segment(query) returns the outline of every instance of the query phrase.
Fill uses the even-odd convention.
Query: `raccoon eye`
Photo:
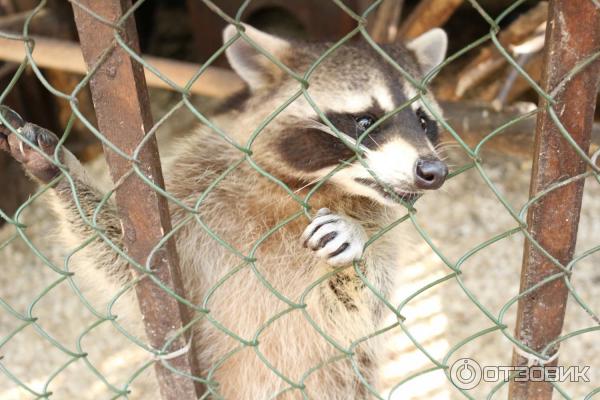
[[[420,107],[416,113],[416,114],[419,119],[422,128],[427,136],[431,141],[436,142],[439,134],[438,129],[436,122],[430,119]]]
[[[365,131],[375,123],[374,118],[368,115],[362,115],[364,116],[357,117],[356,120],[357,127],[362,131]]]
[[[419,108],[416,113],[418,118],[419,118],[420,123],[423,130],[427,131],[428,126],[430,121],[429,119],[423,110]]]

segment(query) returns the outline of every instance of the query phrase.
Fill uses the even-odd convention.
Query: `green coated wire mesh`
[[[214,240],[237,255],[241,261],[217,285],[208,291],[203,304],[194,304],[177,297],[195,311],[193,323],[205,318],[229,336],[239,341],[239,348],[224,358],[233,357],[238,350],[253,346],[257,354],[278,377],[287,383],[286,388],[272,397],[295,391],[306,397],[304,382],[314,371],[340,359],[351,359],[355,349],[365,340],[394,331],[404,337],[409,346],[428,361],[423,367],[397,378],[383,391],[370,385],[353,364],[360,381],[374,398],[406,398],[411,383],[442,374],[448,381],[446,387],[454,398],[493,398],[507,389],[508,382],[499,380],[488,386],[483,395],[450,384],[450,368],[454,359],[476,343],[485,346],[486,337],[499,333],[504,340],[504,365],[510,365],[513,347],[546,361],[551,355],[544,352],[535,352],[515,338],[512,322],[507,321],[507,314],[514,311],[518,300],[529,293],[513,294],[502,289],[503,282],[493,282],[494,274],[479,271],[497,291],[503,307],[494,311],[465,283],[468,279],[463,266],[479,254],[503,242],[510,243],[516,253],[521,253],[521,243],[512,237],[525,237],[539,247],[526,230],[526,214],[529,207],[549,192],[574,181],[587,180],[589,185],[600,185],[600,169],[597,162],[598,152],[588,154],[577,146],[551,107],[556,92],[546,93],[497,39],[505,18],[526,1],[518,0],[494,18],[475,0],[467,1],[489,25],[489,32],[453,54],[422,80],[418,80],[396,63],[368,33],[366,23],[383,1],[375,1],[359,15],[340,0],[331,0],[357,23],[355,28],[330,46],[307,70],[300,73],[293,71],[245,34],[241,19],[251,0],[244,1],[235,15],[226,15],[215,1],[203,0],[216,17],[239,27],[238,33],[215,53],[185,86],[179,86],[137,54],[120,35],[122,26],[145,1],[138,1],[117,21],[109,21],[72,0],[73,6],[82,8],[104,24],[114,28],[115,42],[146,69],[169,85],[179,98],[148,133],[150,138],[177,113],[186,112],[240,152],[238,157],[209,187],[191,207],[147,178],[135,163],[131,172],[188,214],[173,229],[168,238],[188,223],[199,223]],[[253,144],[262,131],[281,111],[300,98],[306,99],[325,124],[356,154],[350,161],[358,160],[368,169],[359,145],[379,124],[419,100],[453,138],[468,161],[455,167],[449,176],[452,180],[466,174],[487,188],[493,199],[510,218],[510,227],[489,235],[477,245],[460,249],[462,256],[448,255],[447,243],[438,243],[418,214],[420,200],[415,203],[404,202],[405,215],[367,241],[366,248],[398,224],[410,225],[418,235],[428,255],[444,266],[445,272],[421,281],[397,300],[375,293],[385,305],[391,316],[388,323],[366,337],[357,338],[349,347],[342,346],[318,327],[305,308],[304,299],[319,285],[340,271],[336,268],[309,287],[299,299],[289,299],[269,284],[255,265],[258,250],[263,242],[280,228],[294,220],[314,216],[308,202],[329,178],[347,166],[344,162],[327,177],[314,185],[304,198],[253,160]],[[60,386],[79,387],[77,382],[60,378],[75,366],[101,389],[106,398],[135,398],[135,382],[142,375],[151,372],[155,357],[165,355],[161,350],[153,349],[121,323],[113,309],[125,293],[139,281],[141,277],[117,289],[106,308],[101,310],[89,300],[70,269],[70,259],[97,238],[111,242],[95,219],[114,193],[115,185],[107,191],[90,219],[81,211],[81,218],[97,232],[76,248],[65,250],[62,259],[47,256],[31,238],[36,222],[23,223],[23,217],[38,199],[43,198],[51,188],[50,184],[41,188],[11,216],[0,210],[0,216],[7,222],[0,253],[24,246],[40,260],[53,278],[39,291],[18,293],[19,302],[9,288],[0,287],[0,311],[8,324],[0,330],[0,355],[20,336],[31,330],[44,344],[27,360],[19,360],[20,367],[8,352],[0,362],[1,381],[10,387],[0,387],[0,399],[32,398],[39,399],[57,398],[52,388]],[[469,146],[461,136],[460,127],[450,125],[425,96],[437,73],[471,51],[492,42],[498,51],[539,96],[547,100],[547,109],[562,133],[590,168],[583,174],[558,183],[516,207],[485,163],[482,153],[488,143],[514,125],[537,114],[541,109],[533,109],[487,133],[476,146]],[[402,76],[414,86],[415,96],[380,120],[352,144],[346,138],[317,106],[309,91],[312,73],[327,57],[335,57],[335,51],[347,42],[358,38],[364,40]],[[237,40],[245,40],[297,82],[297,91],[254,130],[247,143],[237,143],[194,104],[189,90],[195,82],[228,47]],[[247,255],[225,241],[199,218],[199,211],[210,192],[243,162],[249,164],[266,179],[276,183],[298,203],[298,211],[270,228]],[[277,369],[260,353],[260,335],[284,315],[297,310],[339,351],[337,356],[306,371],[301,380],[295,381]],[[212,317],[208,304],[213,293],[226,283],[230,276],[249,268],[267,288],[287,306],[284,310],[273,310],[273,314],[252,338],[242,338]],[[469,302],[471,306],[465,309],[485,319],[485,328],[472,331],[450,345],[441,353],[431,347],[405,316],[406,309],[417,298],[426,296],[437,287],[452,285],[463,295],[456,301]],[[35,40],[29,33],[29,22],[48,5],[44,0],[28,15],[22,34],[0,33],[1,38],[22,42],[27,54],[8,85],[1,88],[0,105],[29,68],[51,94],[70,103],[72,115],[61,137],[60,146],[65,142],[76,120],[80,120],[99,141],[125,159],[136,160],[143,142],[132,157],[126,154],[107,139],[80,111],[77,96],[88,84],[97,68],[85,75],[72,93],[62,93],[51,85],[35,62]],[[561,271],[542,282],[564,279],[569,289],[570,313],[575,307],[584,311],[589,320],[566,331],[555,342],[564,345],[572,341],[597,341],[600,320],[586,298],[571,281],[571,273],[582,262],[600,253],[600,244],[578,250],[573,260],[567,266],[556,262]],[[89,317],[72,338],[45,326],[44,302],[57,287],[68,287],[70,295],[87,309]],[[88,337],[108,326],[118,336],[147,356],[136,359],[135,367],[125,370],[117,377],[105,371],[111,370],[98,354],[90,355]],[[593,398],[600,390],[593,378],[591,382],[570,383],[554,382],[556,398]],[[32,365],[46,356],[43,348],[54,347],[61,355],[52,369],[35,381],[23,378],[25,365]],[[204,398],[219,397],[218,384],[210,379],[218,364],[211,366],[207,375],[197,378],[209,388]],[[117,244],[109,243],[118,257],[123,257],[152,278],[151,270],[132,261]],[[370,291],[374,289],[356,261],[352,268]],[[64,171],[59,179],[73,180],[56,155],[47,158]],[[600,57],[599,50],[571,73],[575,75]],[[91,388],[81,388],[81,398],[88,398]],[[21,265],[2,265],[3,269],[20,270]],[[165,290],[176,297],[172,290],[156,281]],[[11,131],[29,143],[16,129]],[[439,398],[430,393],[420,398]],[[578,360],[590,362],[583,353]],[[0,120],[7,126],[6,114]]]

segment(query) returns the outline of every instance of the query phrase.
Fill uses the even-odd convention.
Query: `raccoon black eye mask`
[[[380,144],[377,139],[385,127],[385,120],[382,124],[371,131],[368,136],[363,138],[360,143],[357,142],[361,135],[375,124],[384,115],[374,115],[370,113],[352,114],[326,113],[326,117],[336,128],[345,140],[364,152],[368,153],[370,149],[377,148]],[[421,128],[429,140],[434,144],[439,140],[439,132],[437,123],[433,120],[424,112],[422,108],[418,108],[416,114]],[[323,132],[339,138],[338,134],[326,124],[320,121],[310,120],[306,126]]]

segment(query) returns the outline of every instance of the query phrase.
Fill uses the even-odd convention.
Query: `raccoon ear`
[[[446,55],[448,40],[446,32],[439,28],[434,28],[417,37],[406,44],[407,48],[414,52],[421,67],[424,74],[428,74],[431,70],[442,62]]]
[[[279,79],[284,75],[283,71],[242,37],[240,37],[227,48],[225,53],[230,64],[236,73],[253,89],[265,86],[271,84]],[[244,23],[245,33],[250,39],[267,52],[276,57],[281,56],[286,50],[290,48],[290,43],[285,40],[258,30]],[[230,24],[223,30],[223,39],[224,43],[232,39],[238,32],[236,26]]]

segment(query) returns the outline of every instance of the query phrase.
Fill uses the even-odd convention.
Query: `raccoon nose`
[[[445,180],[448,174],[448,169],[445,163],[439,160],[419,159],[416,164],[415,171],[415,185],[420,189],[432,190],[441,187]]]

